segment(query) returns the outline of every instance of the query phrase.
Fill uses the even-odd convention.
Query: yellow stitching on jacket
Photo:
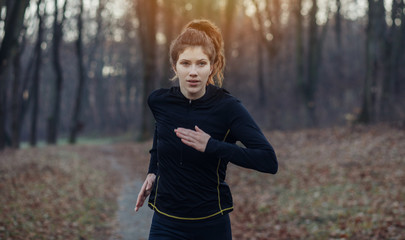
[[[220,198],[220,192],[219,187],[220,183],[219,174],[219,168],[221,160],[221,159],[220,157],[218,161],[217,172],[217,185],[218,201],[220,211],[222,211],[221,203]]]
[[[219,209],[221,213],[222,214],[223,214],[221,205],[220,194],[219,186],[220,186],[219,169],[221,161],[221,158],[219,158],[216,172],[217,174],[217,187],[218,199]],[[230,131],[230,129],[228,129],[223,140],[225,142],[226,139]]]
[[[227,208],[215,213],[208,216],[203,217],[193,218],[180,217],[168,214],[161,211],[154,205],[152,203],[148,203],[153,209],[159,213],[168,217],[169,217],[181,220],[202,220],[215,216],[219,214],[223,214],[223,212],[233,209],[233,207]]]

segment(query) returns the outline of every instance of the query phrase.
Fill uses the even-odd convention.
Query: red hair
[[[209,77],[207,84],[211,84],[215,85],[215,81],[218,86],[222,86],[223,78],[223,72],[225,65],[224,49],[224,45],[222,35],[219,28],[209,20],[193,20],[186,25],[182,33],[171,43],[170,52],[170,61],[173,67],[175,66],[180,54],[188,47],[201,46],[204,52],[208,57],[213,68],[212,72]]]

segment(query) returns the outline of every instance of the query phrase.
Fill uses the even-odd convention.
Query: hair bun
[[[214,44],[217,51],[218,53],[223,47],[223,42],[222,35],[219,28],[213,23],[211,21],[203,19],[198,19],[200,20],[194,20],[187,24],[186,29],[189,28],[204,32],[205,33],[211,38]]]

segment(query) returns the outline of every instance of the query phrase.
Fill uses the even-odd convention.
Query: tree
[[[279,45],[282,39],[280,22],[281,8],[280,6],[281,4],[279,0],[269,1],[265,1],[265,6],[263,11],[260,10],[258,0],[253,0],[256,10],[255,16],[258,27],[258,57],[258,86],[259,98],[258,98],[260,105],[265,108],[267,104],[267,91],[266,87],[264,74],[263,69],[263,64],[264,66],[262,55],[266,52],[269,59],[269,65],[272,65],[272,62],[279,52]],[[270,27],[266,28],[267,23]],[[265,49],[262,49],[264,45]]]
[[[381,100],[381,87],[383,79],[383,70],[382,55],[384,51],[384,38],[380,38],[384,35],[386,29],[384,1],[382,0],[368,0],[368,22],[366,32],[366,56],[365,60],[366,66],[366,73],[363,88],[363,100],[361,112],[358,118],[358,121],[364,123],[369,123],[377,120],[378,112],[378,106]]]
[[[152,115],[147,105],[148,95],[151,93],[155,86],[156,60],[156,18],[157,0],[138,0],[136,6],[136,10],[139,21],[139,28],[140,42],[142,51],[143,73],[143,82],[142,113],[141,132],[140,139],[144,140],[148,139],[152,136],[153,126],[153,120]]]
[[[46,4],[43,4],[43,14],[41,14],[41,8],[42,0],[37,0],[37,16],[39,21],[38,25],[38,29],[37,38],[35,45],[35,67],[32,85],[31,90],[29,96],[32,100],[31,122],[30,131],[30,146],[36,146],[37,140],[37,126],[39,107],[39,96],[40,82],[41,74],[40,76],[42,61],[42,48],[41,46],[43,42],[44,28],[44,19],[46,12]]]
[[[0,150],[5,147],[7,135],[6,130],[6,92],[7,86],[3,74],[8,65],[9,59],[14,55],[18,48],[18,39],[23,23],[25,12],[29,2],[29,0],[13,1],[10,0],[6,2],[5,11],[6,9],[6,15],[4,23],[4,35],[1,43],[0,52],[0,117]]]
[[[316,103],[315,99],[316,87],[318,78],[318,74],[320,51],[320,44],[318,36],[318,29],[316,16],[318,9],[317,0],[312,0],[312,6],[309,13],[309,26],[308,30],[309,37],[308,42],[307,69],[307,74],[306,81],[302,89],[305,101],[305,105],[311,121],[310,125],[316,125],[317,121],[315,113],[315,109]]]
[[[97,8],[95,21],[97,26],[96,31],[93,42],[89,48],[88,60],[87,63],[86,68],[89,72],[89,76],[88,81],[89,87],[85,90],[89,90],[87,102],[91,102],[91,98],[95,99],[95,103],[93,107],[89,112],[93,112],[93,121],[96,128],[103,129],[106,127],[106,121],[105,106],[107,105],[107,101],[105,98],[105,90],[102,72],[102,70],[105,64],[104,57],[105,59],[105,44],[103,30],[109,28],[106,22],[107,19],[104,19],[103,14],[105,10],[106,0],[100,0]]]
[[[82,35],[83,35],[83,0],[80,0],[79,5],[79,12],[77,21],[77,25],[78,37],[76,41],[76,51],[78,60],[79,78],[78,76],[79,81],[77,86],[75,103],[70,127],[70,133],[69,142],[73,144],[76,142],[76,138],[77,134],[80,129],[80,124],[79,119],[81,111],[82,101],[86,77],[84,63]]]
[[[295,18],[296,29],[295,30],[296,47],[295,51],[297,52],[295,53],[296,59],[295,58],[296,65],[296,80],[297,92],[301,93],[301,92],[305,85],[305,77],[304,54],[304,46],[303,21],[303,17],[301,13],[302,4],[302,0],[296,0],[295,5],[293,10]]]
[[[25,26],[22,34],[23,36],[20,45],[19,49],[15,52],[13,63],[13,77],[12,86],[11,119],[11,124],[12,138],[11,136],[12,147],[18,149],[20,144],[21,120],[20,116],[21,116],[22,105],[21,90],[20,92],[22,79],[21,76],[21,57],[24,51],[26,43],[26,30]]]
[[[230,50],[232,46],[231,35],[233,27],[234,18],[235,12],[238,2],[237,0],[227,0],[226,3],[224,18],[222,21],[224,23],[222,24],[223,28],[222,29],[224,42],[226,59],[230,59],[231,52]]]
[[[394,118],[396,113],[395,105],[397,104],[400,89],[401,75],[400,77],[401,58],[404,54],[405,31],[402,29],[405,29],[405,3],[401,0],[392,0],[391,20],[392,24],[388,27],[385,41],[384,68],[384,76],[382,94],[382,100],[379,106],[384,121],[385,120]]]
[[[317,0],[312,0],[312,4],[308,16],[309,20],[308,33],[308,43],[306,60],[304,57],[303,28],[303,18],[301,14],[302,0],[298,0],[296,5],[295,14],[297,23],[297,58],[297,86],[303,98],[306,111],[309,118],[308,126],[316,126],[318,123],[315,112],[316,104],[316,99],[315,99],[318,82],[322,51],[323,42],[326,35],[328,21],[324,24],[321,32],[319,31],[319,27],[317,23],[317,16],[318,9]],[[329,16],[329,10],[327,14]],[[305,60],[306,66],[304,63]]]
[[[66,19],[66,15],[65,14],[68,0],[65,0],[62,10],[61,16],[61,20],[59,16],[58,0],[54,0],[55,9],[54,13],[53,32],[53,65],[56,76],[52,100],[51,101],[53,105],[52,107],[51,114],[48,118],[48,125],[47,142],[50,144],[55,144],[57,141],[57,137],[59,125],[60,118],[61,96],[62,87],[63,79],[63,75],[61,63],[60,58],[60,47],[63,35],[63,25]]]
[[[164,46],[163,53],[162,55],[164,56],[162,73],[163,73],[159,84],[163,87],[169,87],[170,85],[169,79],[171,78],[172,70],[171,72],[172,67],[170,64],[169,57],[169,53],[171,41],[173,40],[173,31],[178,29],[174,26],[174,8],[173,1],[164,1],[163,6],[164,29],[164,33],[166,40],[166,42]]]

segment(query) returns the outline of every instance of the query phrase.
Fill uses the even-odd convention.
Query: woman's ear
[[[175,73],[176,75],[177,73],[176,66],[174,65],[172,65],[172,68]]]

